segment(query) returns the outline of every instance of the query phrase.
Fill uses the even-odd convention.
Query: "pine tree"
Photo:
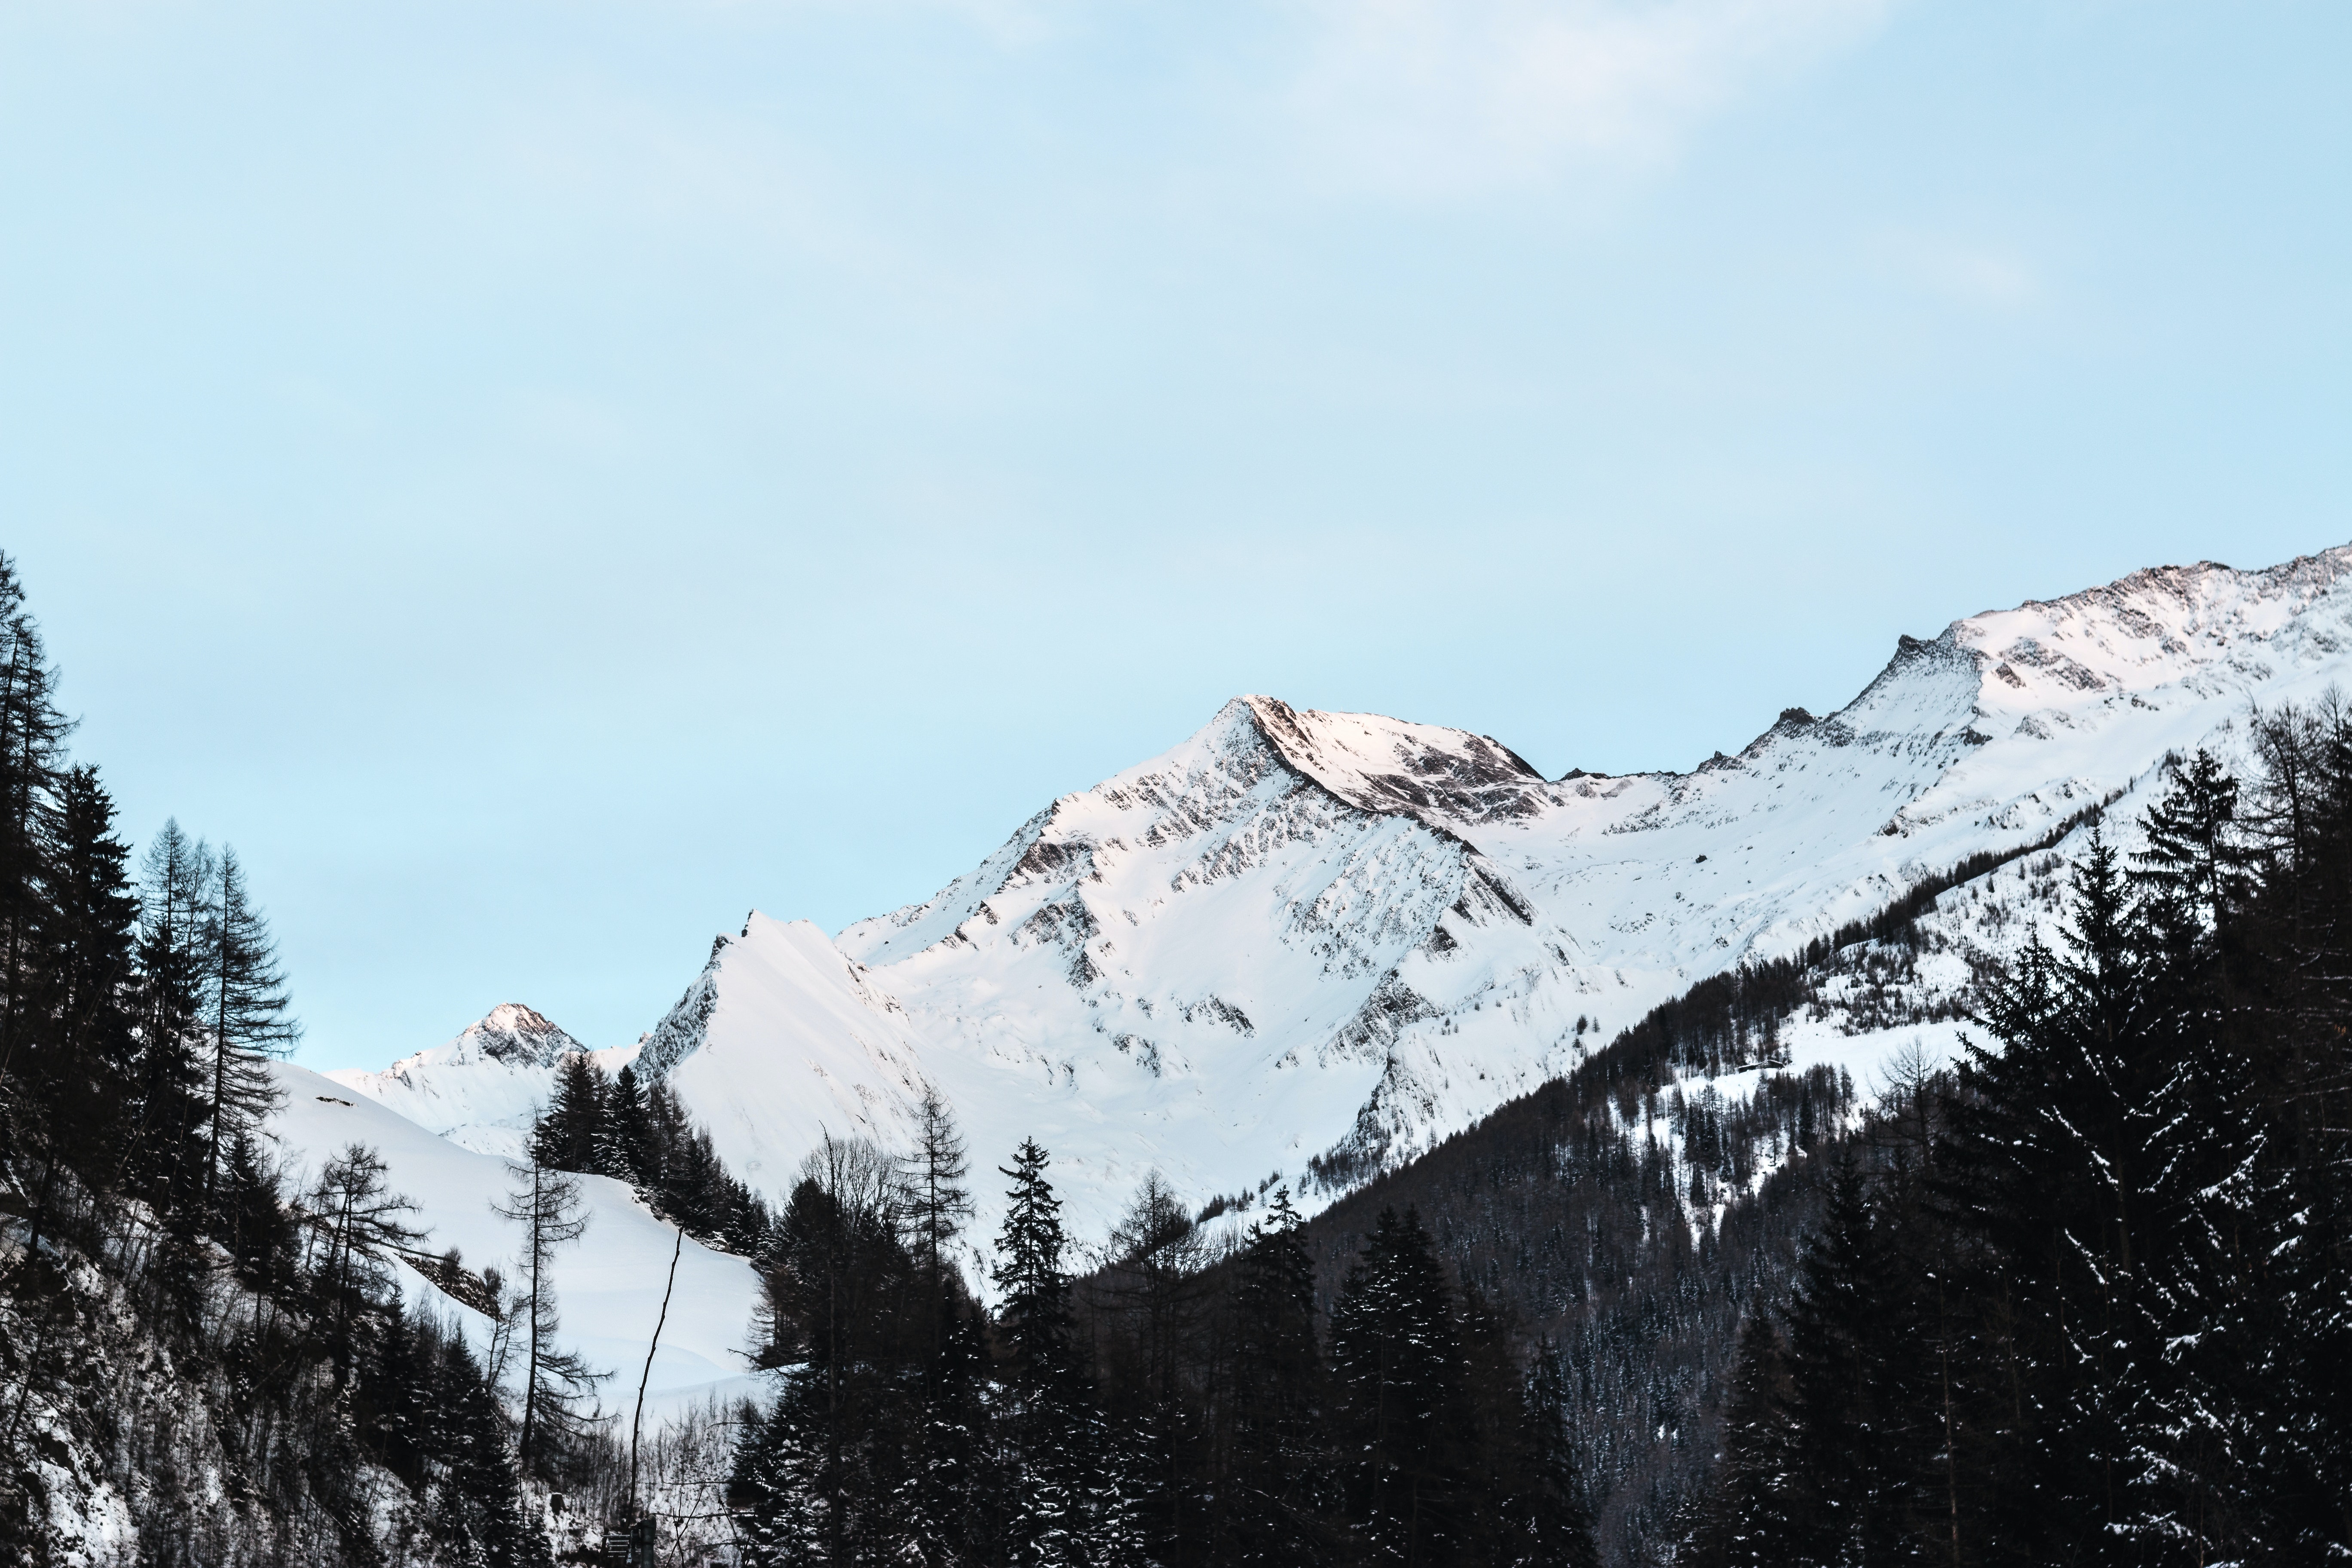
[[[431,1522],[431,1532],[451,1562],[509,1568],[543,1568],[552,1560],[545,1537],[529,1520],[518,1473],[518,1456],[508,1441],[506,1422],[482,1368],[461,1336],[453,1335],[445,1342],[433,1405],[436,1416],[436,1447],[446,1468],[446,1479],[435,1490],[438,1503]]]
[[[304,1205],[304,1216],[316,1239],[310,1266],[320,1298],[333,1318],[338,1346],[348,1346],[352,1316],[379,1292],[394,1258],[413,1252],[423,1236],[401,1217],[415,1212],[415,1205],[389,1188],[387,1166],[374,1148],[355,1142],[327,1161]]]
[[[1350,1479],[1351,1510],[1376,1557],[1422,1563],[1457,1562],[1469,1545],[1466,1421],[1464,1360],[1447,1284],[1416,1211],[1384,1209],[1344,1284],[1332,1314],[1332,1367],[1345,1401],[1348,1438],[1356,1458]]]
[[[602,1072],[585,1053],[571,1051],[559,1060],[552,1101],[532,1127],[532,1160],[549,1169],[585,1174],[606,1173],[609,1155],[608,1105],[609,1088]]]
[[[1787,1560],[1789,1544],[1800,1532],[1792,1464],[1792,1398],[1784,1338],[1769,1313],[1752,1310],[1742,1326],[1738,1359],[1723,1427],[1722,1452],[1711,1498],[1702,1507],[1702,1520],[1688,1554],[1696,1568],[1777,1568]]]
[[[141,877],[142,910],[136,946],[138,1058],[134,1092],[134,1126],[121,1162],[130,1184],[170,1222],[184,1218],[187,1200],[203,1181],[206,1077],[200,1050],[204,963],[202,921],[214,872],[213,857],[202,841],[190,838],[170,819],[145,852]]]
[[[1582,1476],[1570,1439],[1570,1379],[1560,1352],[1548,1342],[1539,1346],[1517,1409],[1512,1452],[1507,1456],[1504,1470],[1508,1485],[1497,1509],[1499,1548],[1493,1559],[1499,1568],[1599,1568],[1599,1556]]]
[[[42,905],[41,889],[45,853],[42,816],[63,764],[63,744],[70,727],[55,705],[55,675],[37,624],[26,608],[26,595],[12,561],[0,554],[0,1094],[9,1093],[41,972],[35,948]]]
[[[937,1296],[954,1267],[950,1252],[973,1210],[966,1182],[969,1172],[967,1150],[950,1109],[935,1089],[927,1086],[917,1110],[916,1134],[912,1149],[902,1163],[903,1206],[914,1251],[921,1262],[932,1294]]]
[[[1005,1351],[1000,1421],[1006,1506],[1004,1560],[1014,1568],[1059,1568],[1086,1560],[1085,1471],[1099,1427],[1075,1336],[1059,1200],[1045,1174],[1050,1157],[1032,1138],[1016,1150],[1013,1167],[1000,1169],[1012,1182],[992,1276],[1001,1294],[997,1330]]]
[[[2149,1316],[2143,1273],[2158,1240],[2148,1160],[2162,1088],[2170,1076],[2158,1031],[2145,931],[2136,918],[2113,850],[2096,831],[2074,876],[2065,952],[2033,943],[1990,997],[1985,1015],[2002,1048],[1973,1048],[1965,1063],[1946,1164],[1958,1217],[1985,1241],[1970,1292],[2002,1304],[2007,1321],[2000,1381],[2034,1395],[2012,1399],[1992,1466],[2032,1479],[2005,1490],[1986,1527],[2023,1556],[2053,1559],[2100,1550],[2127,1536],[2137,1513],[2130,1491],[2141,1469],[2130,1432],[2158,1375],[2161,1347]]]
[[[209,1051],[209,1111],[205,1188],[208,1212],[225,1137],[257,1126],[278,1101],[278,1093],[265,1064],[269,1058],[289,1052],[300,1038],[300,1027],[290,1016],[290,1002],[265,920],[252,904],[242,868],[233,849],[223,847],[209,903],[199,932],[204,964],[203,1018]]]
[[[646,1099],[633,1063],[624,1063],[615,1076],[606,1104],[606,1146],[603,1167],[608,1174],[640,1187],[652,1185],[656,1164]]]
[[[764,1435],[762,1460],[748,1478],[761,1497],[753,1511],[762,1548],[772,1562],[839,1563],[903,1558],[914,1550],[906,1518],[896,1511],[914,1472],[908,1456],[919,1418],[908,1406],[922,1349],[916,1310],[923,1297],[916,1266],[900,1241],[900,1174],[891,1160],[868,1142],[827,1137],[807,1160],[762,1261],[763,1305],[770,1327],[770,1363],[782,1365],[781,1387]]]
[[[277,1173],[270,1169],[255,1137],[239,1130],[225,1153],[219,1205],[222,1237],[245,1279],[257,1289],[277,1294],[289,1291],[296,1284],[299,1226],[282,1199]]]
[[[1225,1394],[1226,1459],[1213,1542],[1221,1559],[1239,1564],[1297,1564],[1304,1568],[1338,1559],[1338,1458],[1330,1436],[1331,1394],[1315,1329],[1315,1276],[1287,1187],[1277,1188],[1265,1217],[1251,1226],[1248,1243],[1235,1265],[1230,1304],[1230,1347]]]
[[[1922,1400],[1913,1380],[1927,1363],[1910,1310],[1913,1298],[1885,1229],[1873,1214],[1858,1167],[1848,1156],[1831,1173],[1826,1211],[1801,1261],[1796,1299],[1790,1309],[1788,1356],[1793,1423],[1787,1458],[1793,1473],[1787,1532],[1779,1545],[1790,1563],[1882,1562],[1903,1555],[1917,1504],[1916,1490],[1926,1468]]]
[[[389,1293],[376,1310],[381,1326],[360,1356],[352,1405],[354,1427],[370,1454],[415,1492],[423,1492],[427,1478],[426,1462],[435,1446],[430,1405],[434,1384],[430,1328],[413,1320],[397,1290]]]
[[[923,1366],[919,1430],[908,1484],[908,1533],[926,1568],[989,1562],[994,1540],[995,1473],[990,1458],[991,1429],[987,1392],[989,1363],[986,1324],[978,1306],[952,1278],[943,1284],[932,1323],[941,1333],[936,1349]]]
[[[982,1533],[980,1491],[986,1436],[984,1330],[951,1253],[971,1212],[966,1149],[948,1105],[929,1087],[919,1105],[914,1145],[900,1163],[900,1214],[909,1253],[919,1272],[919,1312],[911,1328],[920,1356],[918,1404],[909,1433],[908,1476],[900,1502],[907,1531],[928,1568],[970,1560]]]
[[[132,931],[137,907],[125,871],[129,847],[112,835],[114,809],[93,768],[79,765],[63,772],[41,823],[43,857],[28,948],[37,966],[20,1030],[26,1047],[16,1055],[19,1132],[32,1132],[44,1151],[34,1213],[34,1240],[45,1226],[61,1166],[78,1173],[85,1186],[111,1187],[115,1148],[123,1131],[123,1088],[133,1049],[131,1002]]]
[[[773,1402],[743,1436],[733,1489],[745,1505],[742,1537],[751,1568],[810,1568],[844,1563],[834,1550],[840,1500],[829,1489],[828,1443],[822,1398],[823,1373],[810,1366],[795,1365],[784,1370]]]
[[[1108,1348],[1097,1363],[1112,1399],[1109,1414],[1121,1429],[1130,1467],[1118,1493],[1120,1517],[1130,1520],[1140,1549],[1171,1561],[1202,1529],[1200,1489],[1192,1479],[1202,1433],[1191,1375],[1198,1354],[1206,1301],[1202,1272],[1208,1253],[1199,1226],[1159,1172],[1151,1171],[1110,1234],[1107,1264],[1097,1272],[1092,1295],[1097,1319],[1109,1328]]]
[[[2210,931],[2230,919],[2250,893],[2247,857],[2236,829],[2239,784],[2207,751],[2200,749],[2189,762],[2173,771],[2168,789],[2142,819],[2147,844],[2135,860],[2131,879],[2156,908],[2156,916],[2180,931]]]
[[[2262,1261],[2252,1297],[2267,1325],[2256,1373],[2268,1397],[2264,1434],[2250,1452],[2281,1546],[2315,1558],[2352,1552],[2352,1040],[2343,1029],[2352,971],[2352,704],[2332,690],[2312,704],[2258,714],[2252,735],[2261,763],[2243,821],[2257,851],[2259,893],[2248,911],[2248,954],[2239,1036],[2259,1077],[2271,1142],[2252,1257]]]

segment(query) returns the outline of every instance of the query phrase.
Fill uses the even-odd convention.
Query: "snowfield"
[[[1934,640],[1904,639],[1884,672],[1842,710],[1820,719],[1793,709],[1744,747],[1687,772],[1544,779],[1495,739],[1375,716],[1301,711],[1266,696],[1238,697],[1171,752],[1046,807],[938,896],[839,932],[753,914],[643,1039],[596,1058],[667,1081],[741,1177],[776,1197],[824,1132],[901,1140],[909,1102],[929,1084],[953,1105],[973,1152],[982,1238],[998,1223],[996,1167],[1029,1135],[1048,1147],[1075,1234],[1099,1237],[1144,1173],[1157,1167],[1197,1203],[1286,1180],[1314,1206],[1528,1091],[1694,982],[1746,960],[1786,953],[1979,851],[2016,849],[2113,795],[2136,813],[2168,758],[2204,744],[2229,752],[2250,705],[2311,700],[2352,671],[2352,545],[2255,573],[2207,564],[2139,572],[2108,587],[1958,621]],[[510,1047],[528,1009],[502,1010],[454,1042],[377,1073],[341,1072],[316,1084],[352,1108],[298,1094],[283,1129],[310,1151],[348,1124],[380,1139],[437,1228],[482,1260],[504,1256],[486,1213],[499,1163],[457,1145],[511,1150],[567,1045],[542,1031]],[[597,1184],[598,1218],[564,1298],[584,1338],[620,1357],[645,1300],[639,1275],[660,1228],[612,1184]],[[2021,865],[1945,897],[1930,921],[1955,944],[2019,942],[2045,906],[2003,903],[2031,875]],[[676,1372],[723,1368],[748,1316],[748,1268],[704,1254],[708,1285]],[[1790,1035],[1798,1067],[1833,1058],[1864,1078],[1913,1039],[1939,1060],[1955,1049],[1956,1026],[1850,1037],[1830,1020]],[[1921,984],[1958,986],[1966,966],[1948,953],[1922,965]]]

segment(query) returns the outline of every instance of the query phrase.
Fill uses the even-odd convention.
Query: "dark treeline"
[[[2257,768],[2242,784],[2202,752],[2178,767],[2129,858],[2096,839],[2074,873],[2062,940],[2031,944],[1980,1008],[1990,1037],[1950,1076],[1912,1084],[1837,1163],[1793,1288],[1747,1315],[1718,1486],[1693,1521],[1685,1562],[1728,1563],[2307,1563],[2352,1558],[2352,712],[2335,701],[2260,716],[2253,727]]]
[[[0,1554],[11,1562],[530,1563],[546,1557],[544,1540],[529,1523],[507,1420],[483,1364],[457,1334],[404,1309],[392,1267],[420,1241],[370,1150],[350,1148],[294,1193],[269,1163],[260,1125],[277,1100],[267,1062],[299,1037],[270,936],[237,857],[164,825],[136,868],[98,770],[68,757],[52,669],[12,564],[0,557]],[[478,1299],[486,1286],[458,1263],[415,1258]]]
[[[1566,1438],[1579,1456],[1605,1561],[1646,1562],[1666,1542],[1685,1499],[1705,1485],[1742,1313],[1782,1289],[1819,1205],[1804,1152],[1820,1151],[1853,1110],[1854,1086],[1833,1069],[1760,1075],[1751,1097],[1733,1101],[1652,1079],[1620,1058],[1586,1063],[1315,1217],[1303,1233],[1326,1300],[1338,1293],[1354,1258],[1391,1207],[1412,1205],[1425,1217],[1448,1275],[1460,1289],[1508,1310],[1561,1355]],[[1698,1166],[1677,1163],[1672,1144],[1677,1131]]]
[[[613,1177],[634,1185],[660,1215],[711,1247],[751,1258],[764,1250],[774,1221],[763,1201],[726,1169],[705,1130],[692,1122],[665,1084],[642,1089],[633,1064],[608,1077],[584,1053],[562,1058],[551,1101],[533,1124],[530,1151],[534,1163],[548,1169]]]
[[[760,1336],[779,1391],[740,1449],[737,1488],[751,1560],[761,1564],[1412,1564],[1583,1565],[1595,1560],[1564,1418],[1565,1372],[1558,1349],[1529,1341],[1500,1309],[1453,1287],[1416,1215],[1384,1214],[1324,1318],[1288,1194],[1279,1192],[1237,1245],[1219,1249],[1160,1180],[1147,1180],[1093,1269],[1078,1272],[1041,1148],[1024,1143],[1007,1169],[1009,1207],[989,1266],[998,1306],[983,1311],[956,1265],[951,1247],[970,1209],[964,1152],[943,1108],[930,1100],[915,1150],[896,1159],[864,1142],[829,1142],[811,1159],[761,1259],[766,1299]]]

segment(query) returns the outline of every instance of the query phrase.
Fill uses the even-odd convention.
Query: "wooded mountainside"
[[[2346,1183],[2352,1168],[2352,711],[2333,700],[2256,716],[2252,775],[2233,780],[2208,755],[2180,759],[2128,860],[2097,837],[2075,869],[2029,849],[2021,888],[2052,897],[2046,931],[2012,965],[1979,962],[1977,1046],[1951,1074],[1910,1060],[1875,1105],[1821,1068],[1801,1080],[1762,1070],[1744,1100],[1682,1082],[1772,1060],[1775,1029],[1840,976],[1866,976],[1864,1018],[1906,1023],[1901,973],[1923,942],[1920,899],[1802,956],[1705,981],[1559,1079],[1317,1216],[1307,1236],[1328,1282],[1384,1208],[1414,1205],[1451,1268],[1567,1351],[1569,1421],[1610,1563],[2321,1563],[2352,1554],[2352,1239]]]

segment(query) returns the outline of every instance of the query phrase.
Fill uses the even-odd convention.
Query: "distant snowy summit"
[[[510,1153],[520,1148],[521,1136],[551,1090],[557,1065],[564,1055],[589,1049],[546,1017],[524,1005],[509,1002],[497,1006],[446,1044],[415,1054],[379,1072],[341,1068],[325,1075],[345,1087],[363,1094],[431,1131],[484,1152]],[[635,1053],[588,1053],[601,1062]]]
[[[2148,788],[2165,758],[2207,743],[2227,751],[2249,704],[2307,699],[2352,674],[2352,545],[2254,573],[2207,563],[2140,572],[2104,588],[1957,621],[1935,640],[1903,639],[1886,668],[1843,710],[1819,719],[1793,708],[1744,747],[1688,772],[1544,778],[1496,739],[1381,717],[1297,710],[1268,696],[1238,697],[1175,749],[1037,813],[994,854],[926,900],[839,932],[752,916],[641,1042],[597,1058],[667,1079],[739,1174],[776,1192],[824,1133],[899,1137],[909,1100],[932,1085],[956,1107],[983,1172],[1026,1135],[1047,1145],[1080,1228],[1098,1227],[1149,1168],[1201,1199],[1253,1194],[1276,1178],[1325,1196],[1395,1164],[1574,1063],[1580,1054],[1705,975],[1801,946],[1976,853],[2031,844],[2091,805]],[[341,1082],[439,1131],[520,1127],[569,1037],[526,1009],[501,1009],[449,1045]]]
[[[516,1068],[551,1066],[563,1054],[587,1048],[542,1016],[520,1003],[501,1004],[444,1047],[453,1060],[492,1059]]]

